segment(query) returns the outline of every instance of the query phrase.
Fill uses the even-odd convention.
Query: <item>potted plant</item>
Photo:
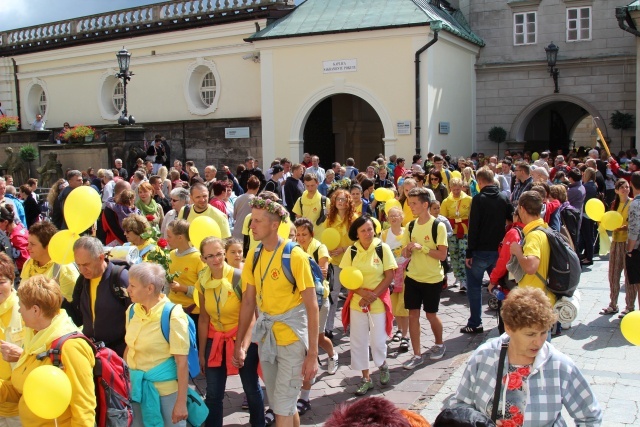
[[[500,143],[504,142],[506,139],[507,135],[507,131],[503,128],[498,126],[493,126],[489,131],[488,136],[489,140],[490,140],[497,143],[498,145],[498,156],[499,154]]]
[[[69,129],[62,135],[64,139],[69,141],[73,143],[92,142],[95,134],[95,129],[90,126],[84,125],[77,125]]]
[[[19,154],[22,161],[26,163],[28,168],[28,174],[31,178],[31,171],[30,167],[31,163],[38,158],[39,153],[37,147],[31,144],[26,144],[20,148]]]
[[[623,146],[623,134],[624,130],[634,127],[635,122],[632,114],[620,112],[619,110],[616,110],[611,116],[610,124],[613,129],[620,130],[621,142],[621,149]]]
[[[16,116],[2,116],[4,117],[0,117],[0,132],[13,131],[17,131],[17,129],[19,125],[19,118]]]

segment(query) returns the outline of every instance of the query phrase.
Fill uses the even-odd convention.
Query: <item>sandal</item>
[[[628,310],[626,309],[621,312],[620,313],[618,317],[619,318],[621,319],[625,317],[625,315],[626,315],[633,311],[634,310]]]
[[[301,416],[311,409],[311,407],[310,402],[303,399],[298,399],[296,405],[298,414]]]
[[[409,348],[409,338],[405,337],[402,337],[400,341],[399,351],[402,352],[400,353],[408,352]]]
[[[402,336],[402,332],[399,330],[397,330],[392,339],[392,342],[399,342],[401,340]]]
[[[266,426],[270,426],[275,424],[275,415],[272,409],[268,409],[265,413],[265,417],[264,415],[265,420],[265,424]]]
[[[601,310],[599,314],[602,315],[612,315],[618,313],[618,308],[613,308],[609,306]]]

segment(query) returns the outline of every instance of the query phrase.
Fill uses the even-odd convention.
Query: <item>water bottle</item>
[[[491,294],[497,299],[502,302],[505,298],[505,294],[504,293],[499,286],[496,286],[492,288]]]

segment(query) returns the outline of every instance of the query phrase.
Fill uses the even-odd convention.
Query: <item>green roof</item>
[[[429,0],[306,0],[287,15],[270,24],[262,30],[249,37],[247,41],[318,35],[344,32],[367,31],[388,28],[425,25],[429,25],[434,21],[441,21],[444,30],[480,46],[484,46],[483,40],[472,32],[462,13],[457,10],[447,9],[433,5]]]

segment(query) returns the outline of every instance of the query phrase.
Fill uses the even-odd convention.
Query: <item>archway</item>
[[[291,158],[301,158],[304,151],[314,152],[319,155],[323,168],[335,160],[342,162],[348,157],[353,157],[356,161],[358,169],[372,161],[378,153],[383,153],[387,156],[396,153],[396,136],[394,132],[394,125],[387,110],[374,94],[368,90],[337,78],[333,83],[315,92],[300,106],[291,126],[289,143]],[[305,135],[310,138],[315,131],[326,136],[321,145],[316,141],[306,141]],[[314,123],[307,130],[307,124],[313,112],[319,116]],[[336,116],[337,114],[346,114],[345,118]],[[366,127],[372,123],[376,124],[370,129]],[[332,121],[335,116],[338,122]],[[331,119],[330,125],[326,117]],[[341,121],[345,125],[337,125]]]
[[[378,115],[371,105],[361,98],[348,94],[337,94],[324,99],[310,113],[304,128],[303,137],[303,146],[304,152],[314,153],[320,157],[321,165],[326,168],[330,167],[332,162],[337,160],[341,162],[350,157],[356,159],[356,166],[361,170],[373,160],[375,160],[379,153],[384,153],[384,131],[382,123]]]
[[[600,119],[600,114],[592,105],[577,97],[557,94],[541,98],[524,108],[513,123],[510,134],[511,139],[524,143],[524,149],[530,151],[538,151],[549,150],[553,152],[561,150],[565,153],[576,146],[587,145],[593,145],[594,139],[590,133],[595,129],[595,125],[589,123],[596,119],[606,138],[607,134],[606,122]]]

